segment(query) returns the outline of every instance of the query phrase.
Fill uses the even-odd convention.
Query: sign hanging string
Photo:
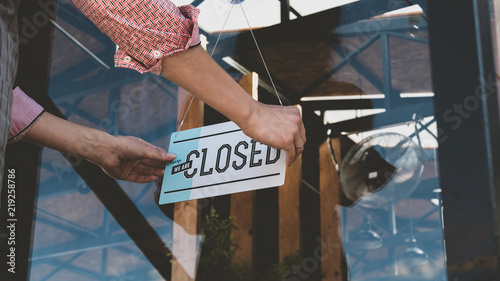
[[[258,51],[264,66],[269,78],[272,85],[275,93],[281,106],[283,106],[283,104],[280,97],[278,93],[275,85],[268,68],[263,56],[256,39],[252,30],[250,26],[250,24],[247,17],[242,5],[241,3],[240,6],[244,15],[246,21],[253,39]]]
[[[281,106],[283,106],[282,101],[278,93],[275,85],[263,56],[256,39],[247,17],[242,4],[239,4],[241,8],[251,34],[259,54],[268,76],[273,87],[275,93]],[[231,8],[221,30],[219,33],[218,37],[210,55],[212,57],[219,42],[222,34],[232,11],[234,5],[231,5]],[[194,99],[194,95],[192,95],[188,106],[182,120],[181,121],[177,130],[177,132],[181,131],[183,125],[191,106]]]

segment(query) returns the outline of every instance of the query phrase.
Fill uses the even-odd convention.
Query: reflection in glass
[[[358,88],[344,93],[332,87],[332,92],[358,102],[370,101],[371,105],[352,110],[333,109],[323,113],[324,121],[334,133],[328,135],[344,135],[354,142],[353,146],[347,148],[340,162],[339,176],[342,190],[347,198],[355,203],[349,207],[338,207],[341,229],[342,243],[348,270],[348,281],[397,280],[447,280],[439,182],[437,168],[437,126],[433,116],[432,86],[430,60],[428,44],[428,25],[425,6],[413,5],[405,8],[340,26],[335,30],[338,40],[331,44],[339,66],[329,80],[352,84]],[[348,18],[364,12],[364,8],[355,4],[341,10],[342,17]],[[350,59],[345,65],[341,65],[343,59]],[[324,94],[317,93],[318,99]]]
[[[382,247],[382,241],[380,237],[376,232],[372,230],[371,222],[370,222],[369,218],[364,218],[362,229],[358,232],[354,234],[352,238],[350,238],[350,244],[353,248],[365,250],[377,249]]]
[[[444,253],[444,243],[442,239],[441,206],[437,206],[430,200],[422,199],[430,188],[433,182],[426,182],[429,186],[420,185],[415,191],[418,195],[419,199],[412,199],[419,209],[413,214],[409,214],[407,198],[397,204],[379,208],[365,208],[359,204],[349,208],[345,207],[339,207],[339,215],[341,222],[344,251],[349,273],[349,280],[446,280],[446,275]],[[378,235],[368,238],[367,231],[367,217],[374,222],[370,228],[377,227]],[[359,233],[363,233],[364,240],[358,238]],[[416,219],[410,224],[411,216]],[[362,232],[358,231],[362,224]]]
[[[408,248],[404,250],[402,254],[398,257],[399,263],[400,261],[403,265],[410,266],[419,266],[428,263],[428,257],[422,249],[417,246],[415,238],[411,238],[410,245]]]
[[[341,187],[349,199],[367,207],[378,207],[395,202],[409,195],[415,188],[418,184],[423,170],[423,149],[415,143],[409,138],[403,135],[395,133],[383,133],[371,136],[360,142],[350,149],[342,163],[340,170],[340,175]]]
[[[385,135],[398,137],[392,145],[372,146],[364,150],[374,154],[365,158],[371,157],[376,159],[363,159],[363,154],[358,152],[358,161],[365,161],[369,163],[377,163],[374,170],[367,169],[366,173],[384,171],[395,171],[390,176],[380,179],[383,183],[373,180],[372,184],[379,184],[379,190],[358,199],[356,204],[348,208],[340,207],[339,212],[341,223],[344,249],[348,266],[350,280],[444,280],[446,276],[445,268],[440,195],[436,167],[430,164],[436,160],[436,149],[435,126],[429,131],[424,131],[434,120],[419,121],[417,131],[408,130],[408,136],[389,132],[377,133],[363,139],[351,149],[343,160],[343,165],[355,158],[348,155],[352,151],[359,151],[366,141]],[[397,161],[386,156],[394,152],[386,147],[399,149],[404,152],[395,153],[399,158],[414,149],[420,153],[409,156],[413,161],[401,161],[402,165],[416,164],[417,170],[399,169]],[[399,197],[394,195],[395,189],[388,193],[384,193],[390,184],[399,184],[404,195]],[[394,183],[397,172],[406,171],[400,180]],[[365,184],[371,180],[361,176],[360,183]],[[351,166],[366,170],[359,164],[351,163]],[[375,226],[377,230],[376,236],[369,236]],[[392,130],[402,132],[396,125]],[[412,141],[411,137],[417,138],[417,142]],[[424,147],[416,144],[424,143]],[[372,204],[364,204],[365,200]],[[355,244],[361,239],[360,245]],[[341,168],[340,178],[343,177]],[[414,148],[401,148],[405,146]]]

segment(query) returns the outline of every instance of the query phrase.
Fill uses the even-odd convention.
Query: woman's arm
[[[306,141],[305,130],[299,110],[293,107],[266,105],[254,100],[219,66],[201,46],[195,46],[183,52],[170,57],[163,58],[161,75],[182,87],[202,100],[237,124],[245,134],[255,140],[278,149],[284,149],[287,154],[287,163],[291,164],[303,150],[303,145]]]
[[[50,148],[62,152],[82,157],[99,166],[109,175],[117,179],[140,183],[150,182],[163,175],[166,162],[174,159],[175,155],[171,154],[160,148],[148,143],[141,139],[129,136],[113,136],[99,130],[79,125],[55,116],[44,111],[27,133],[22,140]]]

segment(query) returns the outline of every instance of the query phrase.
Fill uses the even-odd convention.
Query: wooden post
[[[254,267],[255,245],[254,223],[255,217],[255,201],[256,195],[255,191],[250,191],[233,194],[231,195],[230,214],[235,217],[234,224],[237,228],[232,232],[231,236],[241,248],[235,253],[235,261],[237,262],[246,264],[251,267]],[[242,77],[239,83],[241,87],[251,95],[254,99],[258,100],[258,77],[257,73],[253,72]]]
[[[199,200],[192,200],[183,202],[175,203],[174,210],[173,242],[172,251],[174,257],[172,263],[172,280],[179,281],[188,281],[195,280],[198,252],[198,235],[200,231],[201,221],[201,217],[199,205]],[[203,102],[195,96],[182,126],[182,130],[186,130],[203,126]],[[178,123],[180,123],[188,109],[191,98],[191,94],[179,87],[178,102]]]
[[[340,234],[340,222],[338,217],[336,208],[340,201],[340,183],[336,168],[333,162],[328,140],[320,145],[319,152],[320,178],[320,209],[321,239],[325,245],[322,248],[321,254],[322,258],[322,281],[339,281],[343,280],[345,273],[343,270],[343,257]],[[340,139],[332,139],[332,143],[336,154],[336,159],[340,160]]]
[[[258,82],[259,78],[257,73],[253,72],[248,74],[247,74],[242,77],[239,82],[239,84],[247,93],[251,95],[253,99],[258,100]]]
[[[300,217],[300,189],[302,177],[302,156],[300,156],[291,166],[287,168],[285,180],[285,184],[278,189],[279,199],[279,209],[279,261],[282,262],[285,256],[296,253],[301,250]]]

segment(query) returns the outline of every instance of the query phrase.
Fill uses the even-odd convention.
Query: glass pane
[[[232,5],[226,0],[174,1],[177,5],[192,4],[202,9],[199,20],[203,43],[222,68],[237,81],[247,79],[249,71],[258,73],[258,100],[265,103],[278,104],[277,93],[287,105],[300,104],[308,139],[302,158],[287,170],[285,186],[202,199],[181,204],[158,205],[155,196],[159,183],[135,184],[119,181],[115,184],[90,182],[93,175],[81,176],[76,172],[82,163],[76,158],[65,159],[60,153],[45,148],[41,162],[30,275],[31,280],[316,280],[377,280],[447,280],[437,153],[437,127],[434,119],[426,2],[394,1],[316,1],[290,0],[290,24],[280,24],[280,1],[246,0],[242,5]],[[117,47],[71,4],[61,0],[54,31],[49,94],[68,120],[114,134],[136,136],[168,150],[170,137],[185,114],[189,101],[186,92],[162,77],[114,67],[113,55]],[[204,118],[205,125],[226,121],[209,108],[193,105],[194,111]],[[117,211],[124,207],[130,218]]]
[[[369,121],[374,129],[355,129],[361,122],[346,123],[352,127],[335,125],[346,119],[341,116],[350,115],[348,110],[331,110],[324,115],[324,122],[330,125],[332,131],[341,128],[336,133],[349,141],[348,150],[337,160],[340,165],[339,174],[341,190],[348,198],[337,209],[340,222],[342,244],[346,259],[348,280],[447,280],[443,231],[442,209],[437,164],[437,126],[433,117],[432,86],[428,40],[428,21],[425,13],[418,4],[340,26],[336,31],[339,43],[330,45],[341,57],[334,61],[338,63],[347,58],[347,63],[329,78],[333,81],[344,81],[359,88],[359,93],[350,93],[361,98],[365,95],[384,94],[372,99],[374,107],[376,102],[384,109],[375,114],[365,109],[351,110],[350,119],[359,120],[373,114]],[[363,7],[358,5],[356,9],[344,9],[350,13],[362,13]],[[343,146],[335,148],[344,150]]]

